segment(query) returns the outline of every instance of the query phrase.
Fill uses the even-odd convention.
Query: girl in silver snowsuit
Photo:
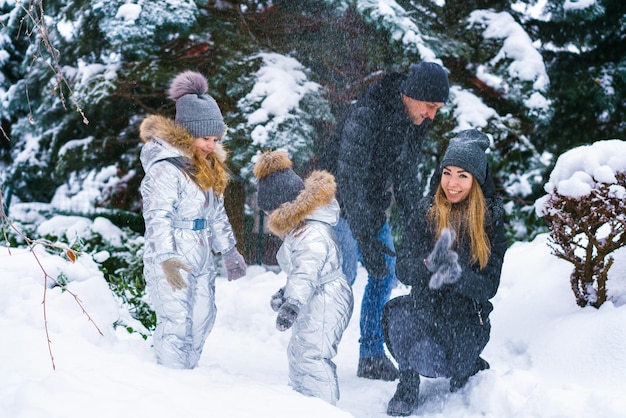
[[[206,339],[213,326],[216,314],[215,295],[215,280],[217,272],[213,253],[221,253],[228,272],[229,281],[245,275],[246,264],[235,248],[236,240],[224,209],[222,195],[228,182],[228,175],[225,167],[226,153],[219,141],[223,136],[225,126],[215,100],[206,94],[207,82],[201,74],[188,71],[180,74],[172,82],[169,92],[177,106],[176,121],[156,115],[149,116],[140,124],[140,136],[144,143],[140,157],[145,173],[140,189],[143,200],[143,213],[145,224],[144,273],[149,297],[157,318],[157,326],[152,338],[158,364],[173,368],[191,369],[197,365]]]
[[[287,283],[272,298],[271,305],[278,313],[276,325],[281,332],[293,326],[287,353],[289,365],[289,384],[297,391],[306,395],[320,398],[335,405],[339,398],[339,391],[335,364],[331,361],[337,352],[337,347],[348,324],[353,310],[353,292],[342,271],[342,260],[338,242],[332,226],[339,220],[339,206],[335,198],[336,185],[333,176],[325,171],[315,171],[304,181],[291,170],[292,163],[285,152],[265,152],[255,165],[254,173],[258,180],[258,203],[260,208],[269,214],[268,226],[272,232],[284,239],[277,253],[277,261],[287,276]]]

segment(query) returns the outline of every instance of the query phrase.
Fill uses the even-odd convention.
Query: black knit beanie
[[[444,103],[448,100],[449,92],[449,85],[447,73],[440,65],[432,62],[421,62],[411,66],[408,74],[401,86],[402,93],[413,99],[426,102]]]
[[[486,180],[487,158],[485,152],[490,144],[489,138],[484,134],[474,129],[461,131],[455,138],[450,140],[448,146],[441,163],[441,168],[448,166],[454,166],[459,167],[471,173],[478,181],[482,186]]]
[[[208,88],[208,83],[205,77],[201,73],[190,71],[186,71],[177,75],[172,81],[168,92],[170,97],[176,102],[176,115],[175,119],[176,123],[185,128],[193,137],[198,138],[213,136],[222,138],[225,130],[225,126],[221,112],[214,98],[207,94]]]
[[[304,182],[292,169],[292,162],[284,151],[269,151],[262,154],[255,165],[253,172],[258,181],[257,202],[260,209],[267,212],[272,212],[284,203],[293,201],[304,188]]]

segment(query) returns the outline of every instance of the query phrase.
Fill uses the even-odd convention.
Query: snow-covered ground
[[[285,276],[260,266],[250,266],[246,277],[233,283],[220,276],[217,282],[218,317],[212,333],[208,338],[199,367],[193,370],[171,370],[155,364],[150,341],[111,325],[118,320],[132,325],[131,319],[120,308],[89,255],[71,263],[62,255],[50,255],[38,249],[38,257],[47,273],[55,277],[62,271],[69,280],[68,289],[78,296],[87,313],[104,335],[100,334],[71,294],[57,287],[44,290],[44,275],[34,256],[25,249],[0,249],[0,373],[0,416],[14,418],[187,417],[270,417],[274,418],[313,417],[385,417],[387,402],[394,392],[396,383],[356,378],[358,355],[358,310],[366,279],[365,269],[360,268],[355,286],[356,311],[336,356],[341,394],[337,407],[298,394],[287,386],[286,348],[290,332],[280,333],[274,328],[275,314],[269,306],[269,298],[284,282]],[[600,309],[577,307],[569,285],[570,265],[551,254],[543,234],[532,242],[514,244],[506,255],[500,289],[494,300],[492,337],[483,354],[493,367],[472,378],[464,389],[451,395],[446,379],[423,379],[417,415],[428,417],[548,417],[553,418],[626,417],[626,307],[608,302]],[[610,294],[624,293],[626,278],[625,258],[622,251],[610,273]],[[53,371],[44,325],[44,300],[54,365]],[[395,296],[409,291],[402,285],[394,290]]]

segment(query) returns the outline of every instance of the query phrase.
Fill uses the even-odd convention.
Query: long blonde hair
[[[486,266],[491,252],[490,242],[485,229],[486,201],[479,183],[474,177],[468,197],[464,201],[455,205],[451,204],[446,197],[440,182],[434,197],[434,204],[429,208],[428,216],[432,225],[436,226],[436,237],[439,237],[444,228],[451,228],[455,230],[457,244],[469,238],[472,264],[478,262],[482,270]]]
[[[212,189],[218,196],[222,196],[228,184],[230,177],[227,170],[226,165],[214,152],[205,157],[198,151],[194,149],[191,165],[194,168],[193,179],[200,188],[201,190],[206,191]]]

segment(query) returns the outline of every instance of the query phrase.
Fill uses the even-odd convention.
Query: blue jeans
[[[368,274],[368,281],[364,293],[361,305],[360,320],[360,358],[380,357],[385,356],[384,341],[381,325],[382,308],[389,299],[392,290],[397,284],[395,272],[396,257],[385,255],[389,273],[385,278],[375,278]],[[343,271],[351,286],[354,282],[357,274],[357,264],[361,257],[357,242],[352,233],[346,219],[340,218],[339,222],[334,228],[337,234],[343,257]],[[386,222],[376,237],[395,252],[390,225]]]

